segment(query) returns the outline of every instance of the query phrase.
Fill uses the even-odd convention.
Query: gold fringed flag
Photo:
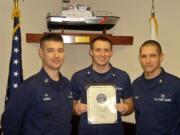
[[[9,72],[8,81],[6,97],[5,102],[6,104],[8,100],[9,101],[10,98],[18,87],[23,81],[23,73],[22,66],[21,49],[21,33],[19,20],[20,16],[20,10],[18,8],[18,0],[14,0],[14,7],[12,15],[14,22],[13,32],[12,39],[12,44],[11,57],[9,67]]]
[[[151,38],[150,36],[151,40],[156,40],[157,42],[158,38],[158,23],[157,19],[155,15],[154,2],[154,0],[152,2],[151,16],[149,22],[150,20],[150,34]]]

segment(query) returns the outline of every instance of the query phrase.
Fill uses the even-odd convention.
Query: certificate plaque
[[[117,117],[116,100],[116,90],[114,86],[112,85],[92,85],[94,86],[89,86],[87,90],[87,98],[88,122],[91,124],[107,124],[114,123],[117,121]]]

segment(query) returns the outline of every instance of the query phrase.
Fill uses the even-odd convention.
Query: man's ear
[[[111,58],[113,55],[113,49],[111,52]]]
[[[90,48],[89,53],[89,54],[92,58],[92,50]]]
[[[165,56],[164,57],[164,53],[162,53],[160,59],[161,63],[163,61]]]
[[[43,51],[40,47],[38,50],[39,57],[42,58],[43,56]]]
[[[141,59],[140,53],[138,56],[139,63]]]

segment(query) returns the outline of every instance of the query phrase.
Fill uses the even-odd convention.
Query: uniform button
[[[86,73],[89,75],[92,73],[89,71]]]
[[[47,78],[43,81],[46,83],[48,83],[48,79]]]
[[[159,81],[160,84],[164,82],[163,81],[161,78]]]

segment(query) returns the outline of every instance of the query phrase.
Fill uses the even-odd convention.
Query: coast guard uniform
[[[144,75],[142,75],[134,81],[132,86],[133,88],[135,104],[135,114],[137,127],[136,128],[137,135],[180,135],[180,79],[166,72],[162,69],[162,71],[160,75],[152,79],[146,79],[145,80]]]
[[[60,75],[60,81],[53,81],[47,74],[43,68],[39,73],[31,77],[24,82],[15,93],[8,103],[3,116],[3,125],[4,135],[70,135],[71,127],[71,123],[70,125],[71,120],[72,110],[72,96],[69,82],[66,78]]]
[[[74,74],[71,81],[72,86],[73,98],[75,100],[79,100],[80,98],[82,103],[86,103],[86,90],[87,86],[91,85],[102,84],[108,84],[115,85],[116,89],[116,94],[118,104],[120,102],[120,98],[126,99],[127,98],[132,97],[132,90],[129,77],[127,73],[119,69],[115,68],[111,66],[111,68],[108,72],[104,73],[98,73],[92,69],[92,65]],[[120,113],[118,113],[118,119],[116,123],[110,124],[89,124],[87,118],[87,113],[83,113],[80,118],[80,120],[79,135],[123,135],[123,129],[121,121]]]

